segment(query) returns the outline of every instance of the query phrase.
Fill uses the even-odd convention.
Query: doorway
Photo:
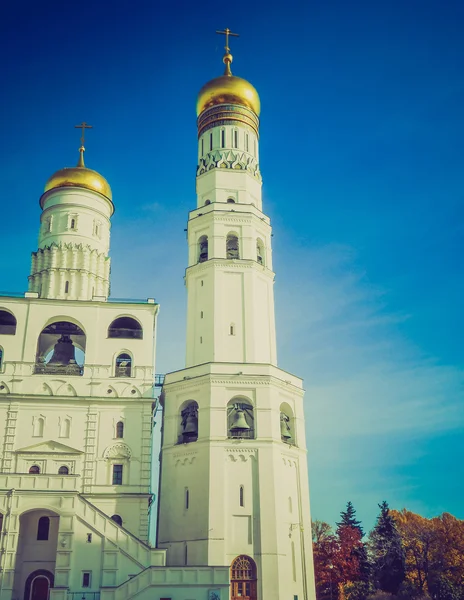
[[[256,566],[254,562],[249,556],[241,555],[234,560],[231,566],[231,600],[257,600],[257,585]]]

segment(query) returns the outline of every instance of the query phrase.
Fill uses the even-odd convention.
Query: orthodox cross
[[[223,31],[216,31],[217,34],[221,34],[225,35],[225,48],[227,54],[230,50],[229,45],[229,36],[239,37],[239,34],[233,33],[227,28]]]
[[[75,128],[78,128],[82,130],[82,133],[80,141],[81,141],[81,145],[84,146],[85,140],[85,129],[89,129],[94,127],[90,125],[89,126],[86,122],[82,122],[80,125],[76,125]]]

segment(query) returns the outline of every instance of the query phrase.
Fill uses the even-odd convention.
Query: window
[[[232,324],[230,325],[229,334],[232,336],[236,335],[235,334],[235,328],[234,324]]]
[[[261,239],[258,239],[256,245],[257,262],[262,265],[264,265],[264,245]]]
[[[239,501],[240,507],[244,507],[244,487],[242,484],[239,489]]]
[[[3,348],[0,347],[0,372],[1,372],[3,361]]]
[[[227,203],[235,203],[235,199],[233,198],[228,198],[227,201]]]
[[[185,509],[189,509],[189,490],[187,487],[185,490]]]
[[[65,289],[64,291],[66,295],[69,291],[69,281],[66,281],[65,284]]]
[[[69,474],[69,470],[67,466],[61,466],[58,471],[58,474],[61,475],[67,475]]]
[[[229,438],[250,439],[254,439],[254,417],[253,408],[247,401],[240,399],[234,399],[229,402],[227,410],[227,422],[228,436]]]
[[[33,436],[36,437],[43,437],[44,429],[44,418],[40,416],[41,417],[34,417],[33,426]]]
[[[198,262],[200,263],[204,262],[208,260],[208,238],[205,234],[199,238],[198,245]]]
[[[87,533],[87,543],[92,543],[92,533]]]
[[[40,541],[45,541],[49,539],[49,535],[50,521],[49,517],[44,516],[39,519],[38,523],[37,536],[37,540]]]
[[[238,130],[234,130],[234,148],[238,148]]]
[[[121,526],[122,526],[123,521],[120,515],[116,514],[113,514],[111,518],[114,522]]]
[[[124,434],[124,423],[121,421],[119,421],[116,425],[116,438],[123,438]]]
[[[245,135],[245,149],[247,153],[249,150],[249,135],[247,132]]]
[[[204,315],[203,311],[201,311],[200,314],[200,318],[203,319]]]
[[[201,142],[201,157],[203,157],[204,153],[204,141],[202,137]]]
[[[76,220],[75,218],[71,218],[70,223],[70,229],[73,230],[76,228]]]
[[[34,465],[29,468],[29,474],[40,474],[40,467],[36,465]]]
[[[211,204],[211,201],[208,199],[207,199],[204,204],[207,205]]]
[[[108,329],[108,338],[139,339],[143,339],[143,331],[141,325],[133,317],[119,317],[111,323]]]
[[[91,587],[91,572],[87,572],[87,571],[82,573],[82,586],[83,588],[87,588]]]
[[[225,131],[223,128],[221,131],[221,147],[224,148],[225,148]]]
[[[209,142],[209,146],[210,152],[213,148],[213,137],[212,133],[210,133]]]
[[[132,359],[130,355],[126,353],[122,353],[116,357],[116,362],[115,373],[115,377],[130,377],[132,368]]]
[[[239,259],[239,244],[238,237],[232,233],[227,236],[226,247],[226,259]]]
[[[0,334],[5,335],[15,335],[17,322],[13,314],[5,310],[0,310]]]
[[[63,438],[69,438],[70,436],[71,419],[69,418],[65,418],[60,420],[60,429],[59,436]]]
[[[192,400],[193,401],[188,401],[182,405],[180,412],[180,425],[178,443],[188,443],[196,441],[198,438],[198,405],[196,401]]]
[[[116,465],[113,465],[113,474],[112,481],[113,485],[122,485],[123,481],[123,465],[118,464],[114,464]]]

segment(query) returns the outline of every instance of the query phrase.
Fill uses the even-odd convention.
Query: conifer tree
[[[347,526],[355,528],[359,531],[361,538],[363,537],[364,533],[361,522],[356,519],[356,512],[351,501],[347,502],[346,510],[341,512],[340,516],[341,520],[337,525],[337,533],[338,535],[341,527]]]
[[[369,535],[370,541],[369,545],[371,553],[374,583],[376,588],[392,594],[396,594],[405,577],[405,553],[402,544],[401,537],[397,529],[395,521],[389,510],[388,504],[385,501],[379,505],[380,511],[376,524]]]

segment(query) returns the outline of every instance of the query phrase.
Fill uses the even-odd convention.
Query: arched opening
[[[0,373],[1,371],[3,366],[4,352],[2,347],[0,345]]]
[[[230,197],[230,198],[227,199],[227,203],[234,203],[236,202],[235,199]]]
[[[108,338],[143,339],[143,331],[141,325],[133,317],[119,317],[111,323],[108,329]]]
[[[35,571],[29,575],[25,583],[24,600],[48,600],[50,592],[50,588],[52,588],[54,584],[54,577],[53,573],[43,569]]]
[[[83,367],[85,359],[86,336],[83,330],[76,324],[66,321],[59,321],[48,325],[44,328],[39,336],[37,347],[36,360],[34,371],[35,374],[61,374],[73,376],[78,375],[83,375]]]
[[[48,516],[43,516],[39,518],[37,532],[37,541],[45,541],[49,539],[50,519]]]
[[[204,206],[211,204],[211,201],[208,199],[207,199],[204,204],[206,205]]]
[[[240,507],[244,507],[244,487],[242,484],[239,489],[239,503]]]
[[[240,259],[239,252],[239,242],[238,237],[234,234],[230,234],[227,236],[226,247],[226,259]]]
[[[16,331],[17,321],[14,315],[10,312],[4,309],[0,309],[0,335],[15,335]]]
[[[111,516],[111,519],[120,526],[122,526],[123,522],[121,515],[115,514]]]
[[[292,445],[295,445],[295,440],[294,421],[293,412],[290,406],[286,403],[282,403],[280,407],[280,428],[281,438],[282,442]]]
[[[257,260],[259,264],[263,265],[265,264],[265,260],[264,245],[262,240],[258,238],[256,246]]]
[[[130,355],[126,353],[122,353],[117,356],[115,363],[115,377],[131,377],[132,371],[132,359]]]
[[[234,560],[231,566],[230,580],[231,582],[231,600],[257,600],[257,581],[256,566],[253,560],[249,557],[245,555],[241,555]]]
[[[69,438],[70,436],[70,432],[71,422],[70,418],[66,417],[60,421],[60,437],[65,438]]]
[[[36,465],[34,465],[30,467],[28,472],[30,473],[28,474],[40,474],[40,467]]]
[[[43,437],[44,431],[44,427],[45,419],[41,416],[39,417],[34,417],[33,422],[33,437]]]
[[[188,443],[197,441],[198,437],[198,405],[196,401],[191,400],[183,404],[180,411],[180,428],[178,438],[178,443]]]
[[[66,466],[61,466],[58,471],[58,474],[61,475],[69,475],[69,468]]]
[[[234,398],[229,402],[227,410],[227,434],[229,438],[254,439],[255,435],[253,406],[246,400],[238,398]]]
[[[198,243],[198,261],[199,263],[204,262],[208,260],[208,238],[205,234],[199,238]]]
[[[119,421],[116,425],[116,438],[118,438],[122,439],[124,436],[124,423],[121,421]]]
[[[65,290],[64,290],[66,294],[69,293],[69,281],[66,281],[65,284]]]

